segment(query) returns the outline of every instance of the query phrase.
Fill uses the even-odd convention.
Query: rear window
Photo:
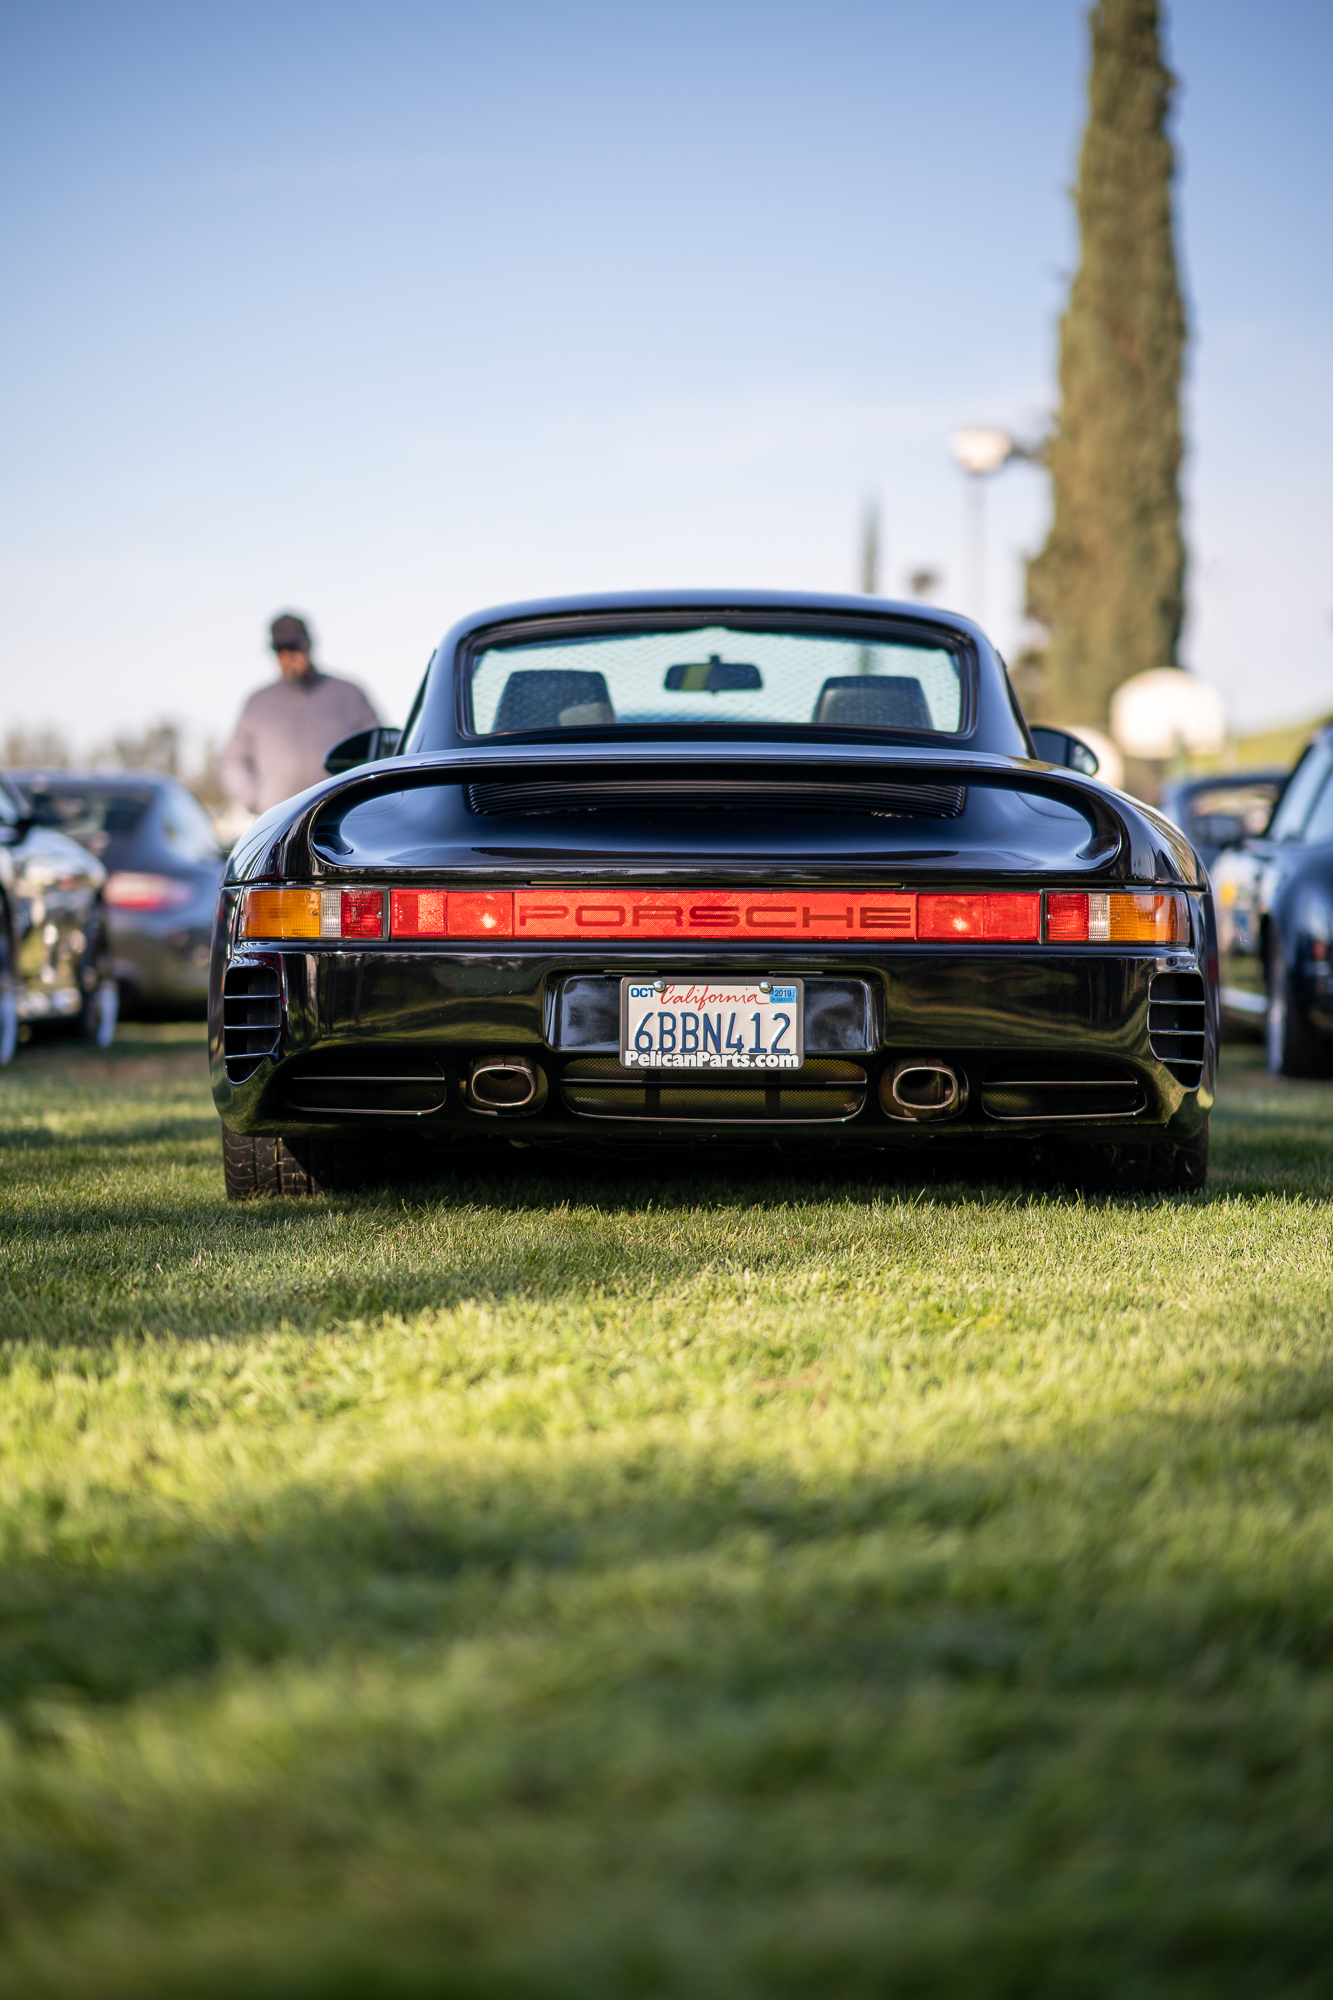
[[[1193,793],[1188,804],[1189,832],[1196,841],[1219,846],[1249,836],[1262,834],[1269,823],[1280,781],[1233,781]]]
[[[1277,842],[1296,840],[1300,838],[1318,790],[1330,766],[1329,754],[1322,744],[1315,744],[1308,749],[1287,782],[1267,830],[1268,837]]]
[[[102,853],[112,840],[130,836],[140,824],[151,798],[151,793],[132,794],[90,787],[74,790],[38,782],[27,786],[35,801],[39,801],[62,831],[96,854]]]
[[[193,795],[180,786],[173,786],[165,793],[161,818],[162,833],[167,844],[184,862],[201,863],[217,860],[219,854],[218,838],[211,819]]]
[[[624,631],[585,637],[505,641],[475,650],[465,668],[467,715],[473,734],[490,737],[532,732],[781,724],[813,731],[848,729],[954,735],[965,726],[965,657],[942,644],[873,635],[821,633],[703,624],[686,629]]]

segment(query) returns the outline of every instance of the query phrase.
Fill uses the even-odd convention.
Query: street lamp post
[[[997,427],[977,426],[957,431],[951,439],[951,451],[968,478],[966,578],[966,592],[970,614],[978,624],[984,624],[985,604],[985,481],[1013,458],[1029,456],[1007,432]]]

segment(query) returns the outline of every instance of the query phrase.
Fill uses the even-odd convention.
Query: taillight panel
[[[318,942],[511,939],[734,942],[740,939],[821,942],[834,941],[1060,945],[1181,945],[1190,941],[1189,912],[1181,892],[950,891],[946,892],[668,889],[622,890],[593,884],[545,890],[335,889],[288,886],[250,889],[242,899],[240,938]]]
[[[1177,892],[1047,893],[1047,939],[1048,943],[1171,945],[1189,943],[1189,920],[1184,898]]]
[[[118,909],[144,911],[163,911],[183,907],[193,901],[196,893],[192,884],[179,878],[138,871],[116,870],[108,875],[102,897],[107,906]]]
[[[1039,942],[1041,919],[1041,898],[1039,893],[983,893],[963,894],[921,893],[917,899],[917,938],[935,940],[967,939],[986,942]]]

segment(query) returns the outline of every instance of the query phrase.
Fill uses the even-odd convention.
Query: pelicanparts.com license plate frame
[[[686,1070],[774,1075],[800,1070],[804,1061],[804,980],[796,977],[765,975],[755,980],[622,977],[620,989],[620,1066],[637,1072]],[[670,1037],[664,1015],[675,1025]]]

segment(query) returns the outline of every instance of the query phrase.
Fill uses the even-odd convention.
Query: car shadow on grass
[[[1012,1681],[1032,1647],[1065,1691],[1188,1676],[1197,1657],[1211,1647],[1214,1683],[1257,1662],[1324,1674],[1333,1655],[1325,1550],[1306,1540],[1276,1575],[1263,1548],[1210,1544],[1197,1563],[1159,1575],[1158,1534],[1194,1506],[1228,1509],[1241,1489],[1325,1498],[1326,1479],[1299,1446],[1333,1414],[1333,1360],[1313,1367],[1270,1363],[1218,1411],[1089,1414],[1076,1436],[1024,1446],[1014,1436],[867,1466],[793,1452],[783,1424],[669,1443],[599,1426],[548,1442],[505,1419],[463,1435],[446,1459],[424,1447],[392,1476],[219,1496],[218,1517],[180,1510],[174,1476],[144,1444],[142,1476],[118,1498],[115,1533],[102,1512],[67,1519],[58,1493],[25,1499],[39,1517],[0,1569],[0,1710],[21,1719],[25,1702],[54,1687],[106,1704],[131,1700],[170,1680],[230,1666],[404,1654],[426,1643],[515,1635],[550,1616],[595,1617],[606,1579],[622,1577],[631,1624],[686,1611],[713,1650],[758,1619],[766,1649],[791,1614],[781,1651],[815,1671],[879,1675],[895,1658]],[[774,1406],[774,1383],[756,1368],[739,1370],[727,1391],[738,1412]],[[798,1409],[803,1441],[824,1421],[825,1400],[813,1382],[795,1378],[781,1414]],[[1160,1493],[1158,1525],[1149,1533],[1139,1503],[1146,1486]],[[747,1570],[770,1576],[768,1605],[739,1585]],[[1126,1558],[1146,1532],[1142,1575]]]
[[[1256,1482],[1263,1430],[1330,1411],[1329,1373],[1259,1386],[1228,1416],[1129,1421],[1117,1410],[1075,1449],[997,1449],[848,1473],[784,1468],[759,1450],[628,1449],[602,1438],[596,1459],[427,1463],[352,1491],[292,1489],[214,1523],[139,1488],[129,1535],[0,1569],[0,1697],[16,1803],[4,1840],[13,1933],[46,1953],[110,1906],[112,1974],[28,1986],[59,1993],[426,1996],[821,1995],[1231,1995],[1321,1993],[1333,1937],[1324,1777],[1330,1637],[1325,1561],[1307,1545],[1276,1571],[1262,1549],[1202,1542],[1165,1566],[1140,1502],[1210,1510]]]

